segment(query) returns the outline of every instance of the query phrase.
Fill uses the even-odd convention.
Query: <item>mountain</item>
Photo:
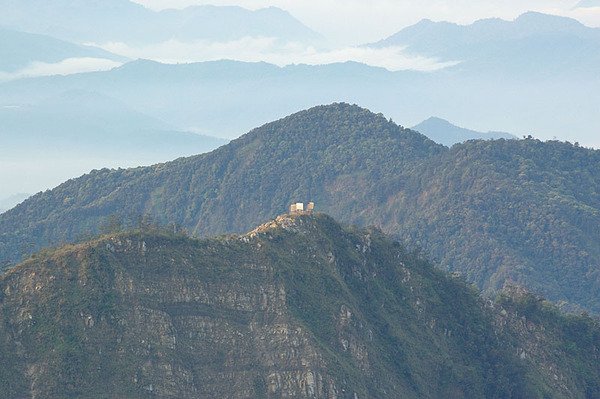
[[[376,230],[344,229],[328,216],[319,215],[282,216],[244,235],[199,241],[149,228],[127,233],[114,233],[91,241],[40,253],[0,277],[0,351],[3,361],[0,383],[4,397],[87,397],[368,398],[391,397],[414,398],[592,398],[600,395],[600,325],[589,318],[562,315],[549,305],[517,290],[508,291],[497,303],[487,304],[462,282],[449,278]]]
[[[413,127],[412,130],[418,131],[434,141],[449,147],[455,144],[474,139],[482,139],[486,140],[495,139],[516,139],[517,137],[508,133],[500,132],[489,132],[485,133],[463,128],[456,126],[441,118],[432,117]]]
[[[93,92],[77,91],[68,91],[36,103],[0,108],[0,118],[3,122],[0,128],[0,139],[3,143],[0,153],[4,166],[0,174],[5,192],[34,191],[56,185],[65,180],[88,172],[93,169],[109,166],[118,167],[147,165],[210,151],[226,143],[226,140],[180,131],[173,126],[134,110],[110,97]]]
[[[563,75],[593,76],[600,66],[600,28],[590,28],[573,19],[533,12],[527,12],[513,21],[494,19],[480,20],[466,26],[445,22],[422,21],[372,45],[377,48],[393,46],[407,47],[408,51],[416,54],[437,57],[443,60],[462,61],[456,67],[472,74],[489,73],[504,76],[512,74],[521,77],[531,76],[536,78]]]
[[[7,197],[1,198],[0,199],[0,213],[4,212],[9,209],[17,205],[26,199],[31,196],[31,194],[19,193],[20,194],[11,195]]]
[[[269,37],[285,41],[296,41],[312,43],[322,40],[321,36],[308,28],[288,13],[280,9],[274,7],[252,11],[239,7],[195,6],[180,10],[173,9],[156,12],[128,0],[90,1],[78,0],[59,0],[49,3],[38,0],[1,0],[3,12],[0,16],[0,25],[28,32],[46,34],[59,38],[79,43],[92,42],[100,43],[115,42],[125,42],[131,44],[148,44],[172,40],[187,41],[199,40],[228,41],[249,36],[258,37]]]
[[[181,155],[181,151],[190,154],[211,150],[224,143],[224,140],[183,132],[177,132],[173,126],[135,110],[108,96],[94,92],[78,91],[66,91],[57,96],[50,97],[30,105],[18,105],[0,109],[3,124],[0,128],[0,135],[7,150],[16,151],[24,143],[28,143],[28,151],[36,151],[35,146],[46,151],[54,149],[60,151],[74,147],[79,151],[84,150],[101,156],[111,154],[129,154],[137,152],[157,153],[169,157]]]
[[[57,63],[66,59],[79,58],[94,58],[118,61],[127,61],[124,57],[117,56],[99,48],[78,45],[53,38],[48,36],[21,32],[2,28],[0,26],[0,80],[2,76],[1,72],[10,73],[16,72],[34,63]]]
[[[163,10],[158,14],[167,27],[165,31],[169,34],[165,38],[173,38],[184,41],[203,39],[218,41],[228,41],[248,37],[270,37],[285,41],[311,43],[319,43],[325,41],[322,36],[308,28],[286,11],[276,7],[270,7],[252,11],[238,6],[222,6],[205,5],[201,6],[194,6],[181,10]]]
[[[111,214],[134,218],[147,212],[158,211],[161,222],[179,222],[196,235],[211,235],[229,232],[242,232],[282,212],[295,197],[313,196],[323,206],[330,190],[337,191],[332,198],[339,207],[352,206],[346,214],[362,211],[353,196],[362,194],[353,187],[365,187],[378,183],[368,177],[373,173],[392,176],[407,174],[410,167],[445,149],[417,133],[404,130],[393,123],[364,109],[345,103],[315,108],[258,128],[211,153],[146,168],[95,171],[81,179],[72,180],[52,190],[33,197],[23,206],[0,216],[1,259],[18,259],[21,246],[27,242],[36,248],[61,241],[69,241],[90,231],[89,227],[98,226]],[[39,209],[34,218],[50,216],[44,220],[24,222],[22,213],[29,206]],[[344,175],[353,182],[359,170],[365,180],[359,186],[341,185]],[[371,161],[391,152],[395,153],[390,164]],[[90,218],[85,222],[78,216],[84,207]],[[348,191],[352,190],[352,197],[339,201]],[[86,185],[95,193],[82,194]],[[9,232],[14,222],[22,226]],[[45,204],[44,209],[38,207],[37,202]],[[53,210],[60,202],[64,206]]]
[[[433,115],[442,115],[470,126],[495,126],[499,130],[524,135],[549,138],[556,137],[589,146],[600,146],[597,127],[600,123],[597,105],[600,101],[600,78],[597,74],[585,79],[576,74],[565,76],[540,77],[523,80],[514,76],[499,80],[490,71],[488,75],[472,74],[456,69],[425,73],[412,71],[394,72],[355,63],[347,63],[318,66],[296,65],[281,68],[270,64],[227,61],[172,65],[140,60],[110,71],[28,79],[0,84],[0,106],[27,104],[60,95],[64,91],[77,90],[90,91],[114,98],[130,107],[184,130],[231,139],[253,128],[306,108],[332,102],[357,103],[412,126]],[[539,72],[550,73],[552,69],[539,65]]]
[[[261,127],[210,153],[150,167],[127,170],[101,170],[63,184],[51,191],[40,193],[0,216],[0,259],[14,262],[42,247],[70,241],[97,231],[112,216],[130,223],[146,213],[162,223],[178,223],[197,236],[246,231],[260,222],[283,212],[289,204],[300,199],[313,199],[320,209],[347,223],[374,225],[410,244],[420,246],[434,258],[442,268],[458,273],[492,295],[509,282],[522,285],[570,310],[583,309],[596,313],[600,312],[598,268],[600,232],[600,152],[557,141],[520,140],[470,141],[449,149],[368,110],[345,104],[333,104],[304,111]]]

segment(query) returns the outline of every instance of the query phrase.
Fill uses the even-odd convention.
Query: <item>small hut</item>
[[[305,208],[305,203],[299,203],[301,202],[290,205],[290,208],[289,213],[292,214],[311,214],[314,210],[315,206],[314,202],[309,202]]]
[[[290,206],[290,212],[291,214],[295,214],[304,212],[304,203],[295,203]]]

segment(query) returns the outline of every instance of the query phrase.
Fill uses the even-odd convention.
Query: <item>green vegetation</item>
[[[336,397],[471,398],[596,398],[600,393],[600,325],[590,318],[562,315],[555,307],[529,294],[508,290],[492,305],[482,299],[472,287],[436,269],[418,253],[411,252],[376,229],[346,229],[324,214],[309,216],[283,216],[245,236],[232,236],[200,241],[155,228],[109,234],[85,243],[44,251],[0,277],[0,357],[6,360],[0,374],[0,386],[8,399],[31,396],[87,398],[96,397],[312,397],[307,387],[315,387],[318,397]],[[297,375],[303,376],[287,385],[273,383]],[[307,372],[318,382],[313,386]]]
[[[157,223],[180,225],[196,236],[243,232],[261,222],[284,212],[292,201],[314,199],[318,208],[347,223],[377,226],[412,246],[420,246],[445,269],[462,274],[468,281],[489,292],[497,292],[508,282],[521,284],[569,310],[600,312],[600,273],[600,227],[600,152],[560,142],[542,142],[533,139],[519,140],[471,141],[448,149],[367,110],[346,103],[314,108],[261,127],[211,153],[145,168],[96,171],[35,196],[18,207],[0,216],[0,260],[15,262],[39,249],[98,233],[114,214],[130,222],[138,215],[150,214]]]

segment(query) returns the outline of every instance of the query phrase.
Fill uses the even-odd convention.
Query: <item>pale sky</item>
[[[513,19],[522,13],[528,11],[537,11],[576,18],[588,26],[600,27],[600,7],[589,9],[573,9],[579,0],[402,0],[236,0],[134,0],[152,9],[177,8],[201,4],[226,5],[236,5],[251,9],[273,6],[279,7],[288,11],[307,25],[325,36],[337,45],[355,45],[379,40],[392,34],[407,26],[426,18],[438,21],[443,20],[464,24],[483,18],[498,17],[505,19]]]

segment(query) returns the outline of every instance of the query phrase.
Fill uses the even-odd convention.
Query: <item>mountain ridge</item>
[[[6,0],[5,12],[0,18],[0,24],[33,33],[41,33],[80,43],[91,42],[101,43],[116,42],[126,42],[132,44],[155,43],[175,39],[184,41],[204,39],[223,41],[238,39],[247,36],[274,37],[284,41],[320,42],[323,38],[284,10],[278,11],[269,8],[254,11],[240,7],[206,6],[195,6],[184,9],[169,9],[161,11],[154,11],[134,2],[112,0],[105,2],[54,2],[51,7],[37,0],[13,1]]]
[[[94,396],[99,395],[147,397],[281,397],[346,398],[379,397],[434,398],[444,394],[456,399],[472,397],[505,398],[544,398],[589,397],[598,393],[598,348],[600,344],[600,327],[590,319],[563,316],[527,294],[507,294],[497,304],[489,305],[465,284],[449,278],[377,230],[343,227],[325,214],[280,216],[267,227],[246,235],[197,240],[153,228],[109,234],[84,243],[44,251],[0,276],[0,355],[9,361],[0,373],[0,386],[9,399],[25,396]]]
[[[119,56],[102,49],[94,47],[75,44],[66,41],[55,39],[49,36],[38,34],[32,34],[4,28],[0,27],[0,71],[7,73],[14,73],[36,62],[53,63],[57,63],[66,59],[87,57],[98,58],[117,61],[127,61],[126,57]]]
[[[468,25],[461,25],[442,22],[425,21],[404,29],[389,37],[368,46],[374,48],[384,48],[390,46],[398,46],[406,48],[410,53],[434,57],[442,61],[453,61],[459,63],[449,68],[474,76],[485,74],[506,77],[518,77],[523,80],[530,79],[550,78],[550,72],[541,72],[547,69],[552,71],[552,76],[572,74],[576,70],[579,76],[594,78],[594,71],[600,67],[600,58],[597,54],[600,47],[600,29],[585,26],[575,19],[529,11],[512,21],[497,19],[480,20]]]
[[[69,181],[51,191],[39,194],[0,216],[0,254],[3,261],[14,261],[36,249],[95,232],[111,215],[128,222],[147,214],[161,223],[181,225],[197,236],[241,232],[282,212],[300,198],[313,200],[323,210],[346,223],[379,226],[408,244],[420,246],[438,260],[440,267],[460,274],[492,295],[508,281],[520,284],[569,310],[587,310],[595,314],[600,307],[595,291],[600,282],[593,278],[581,280],[580,275],[595,276],[600,253],[595,243],[600,237],[600,180],[600,152],[561,142],[543,142],[534,139],[518,140],[472,141],[447,148],[366,109],[346,104],[333,104],[314,108],[263,126],[211,153],[145,168],[95,171],[79,179]]]
[[[231,139],[260,125],[312,106],[335,102],[357,103],[412,126],[432,115],[442,115],[470,126],[497,126],[501,131],[520,132],[550,138],[555,136],[572,142],[579,141],[586,145],[598,146],[593,126],[598,124],[594,98],[600,83],[596,74],[590,79],[557,74],[539,64],[535,76],[521,77],[513,75],[499,88],[491,69],[471,76],[467,71],[456,69],[425,73],[411,71],[393,72],[354,63],[337,64],[322,66],[291,66],[283,68],[267,64],[228,61],[182,65],[153,64],[149,62],[134,62],[113,71],[47,78],[27,79],[0,84],[0,104],[7,105],[25,103],[52,96],[66,90],[81,90],[96,91],[115,98],[131,107],[185,130]],[[460,95],[463,101],[455,102],[455,95]],[[558,91],[566,95],[558,97],[552,95]],[[233,89],[238,96],[227,95]],[[429,101],[413,101],[417,97]],[[184,96],[190,101],[181,101]]]

